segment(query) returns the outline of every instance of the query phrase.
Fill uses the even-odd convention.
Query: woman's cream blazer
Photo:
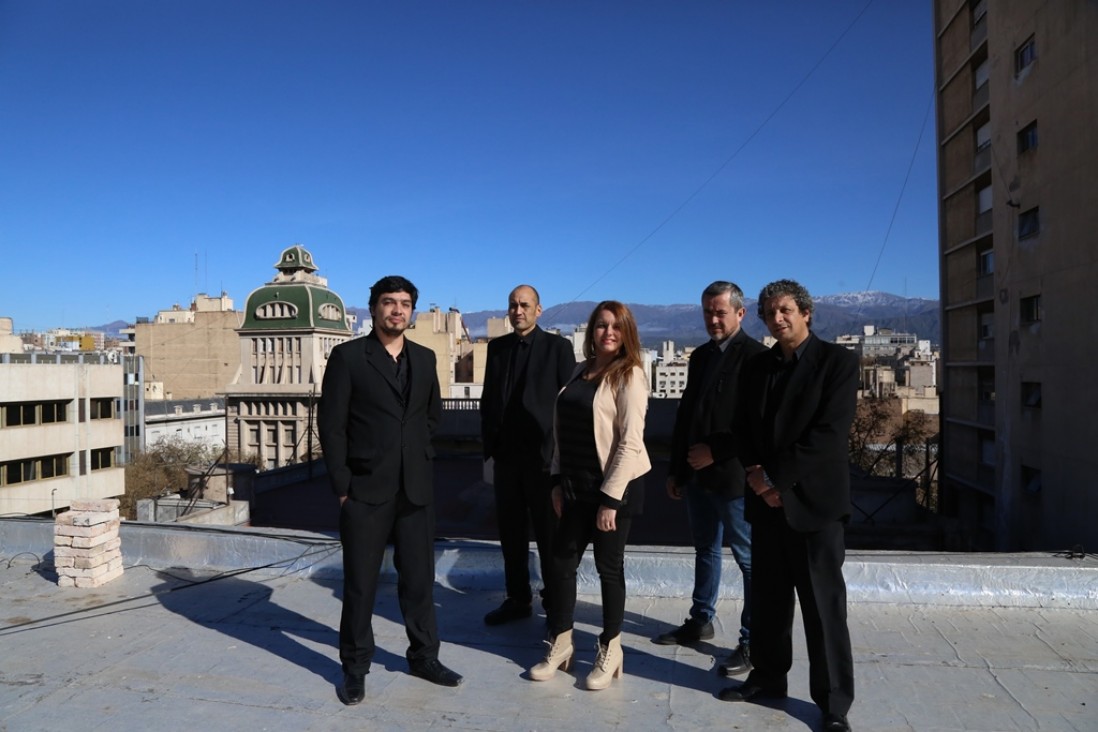
[[[650,471],[651,463],[643,440],[646,414],[649,396],[648,381],[641,367],[634,367],[628,384],[613,390],[605,380],[600,381],[594,399],[594,432],[597,454],[602,465],[603,479],[601,490],[614,499],[621,500],[625,493],[628,483]],[[555,475],[560,473],[558,430],[556,414],[554,409],[554,451],[549,474]],[[583,362],[578,364],[568,383],[581,377],[589,363]]]

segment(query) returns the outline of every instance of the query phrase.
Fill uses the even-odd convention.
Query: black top
[[[600,381],[578,378],[568,384],[558,397],[557,412],[558,443],[560,454],[560,467],[562,479],[587,487],[592,492],[598,491],[603,478],[594,435],[594,416],[593,401]]]

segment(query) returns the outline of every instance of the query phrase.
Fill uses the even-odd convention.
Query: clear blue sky
[[[405,274],[420,287],[421,303],[472,311],[505,307],[508,289],[520,282],[536,284],[546,305],[607,298],[651,304],[693,303],[712,279],[734,279],[752,296],[767,280],[793,276],[819,295],[870,289],[935,299],[938,294],[933,115],[923,123],[933,91],[931,5],[928,0],[797,0],[788,2],[469,0],[0,0],[0,248],[8,265],[0,287],[0,315],[14,317],[16,330],[95,325],[189,303],[194,293],[226,290],[240,308],[250,291],[271,279],[281,250],[302,243],[348,305],[366,306],[369,285],[384,274]],[[921,131],[922,138],[904,195],[899,197]],[[898,201],[899,208],[878,268],[873,272]]]

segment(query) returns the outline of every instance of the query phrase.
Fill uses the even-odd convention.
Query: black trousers
[[[752,525],[752,603],[751,658],[754,668],[748,678],[750,682],[769,688],[786,688],[786,676],[792,664],[792,628],[794,617],[794,591],[800,603],[809,659],[810,696],[823,712],[847,715],[854,698],[853,660],[847,621],[846,588],[842,568],[845,557],[844,525],[836,521],[817,532],[794,532],[779,513],[776,520],[755,521]]]
[[[559,525],[554,539],[550,589],[552,603],[549,620],[549,630],[552,636],[573,628],[577,591],[577,569],[588,545],[593,544],[595,564],[600,580],[602,602],[603,628],[600,640],[604,644],[621,633],[624,620],[626,593],[624,570],[624,553],[632,518],[619,511],[616,518],[617,530],[610,532],[596,530],[596,520],[599,504],[595,502],[565,501]]]
[[[440,645],[433,598],[434,572],[434,540],[435,518],[433,505],[417,506],[409,502],[402,488],[392,500],[381,504],[369,504],[349,499],[342,504],[340,519],[340,533],[343,550],[344,590],[339,642],[340,659],[343,670],[349,673],[368,673],[375,649],[372,619],[379,575],[387,542],[391,535],[394,547],[394,563],[398,576],[398,601],[405,624],[409,645],[406,655],[410,663],[437,658]]]
[[[508,597],[525,604],[532,601],[531,581],[529,567],[529,549],[531,530],[538,550],[542,581],[547,586],[553,539],[557,524],[557,518],[551,504],[549,477],[537,461],[517,464],[498,460],[494,462],[494,484],[498,530],[504,561],[506,592]],[[550,601],[543,595],[543,606],[548,610]]]

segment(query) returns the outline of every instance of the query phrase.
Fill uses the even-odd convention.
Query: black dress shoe
[[[718,666],[718,671],[721,676],[735,676],[749,671],[753,668],[750,660],[749,647],[741,642],[733,652],[729,655],[727,659]]]
[[[491,626],[501,625],[513,621],[521,619],[528,618],[532,615],[532,606],[530,602],[522,603],[509,597],[504,600],[500,607],[487,613],[484,617],[485,624]]]
[[[824,720],[824,728],[825,732],[851,732],[851,727],[846,717],[842,715],[834,714],[826,714]]]
[[[442,686],[457,687],[462,683],[463,677],[445,666],[437,659],[430,659],[409,664],[411,674]]]
[[[736,702],[749,702],[772,699],[783,699],[787,697],[787,689],[783,687],[779,688],[771,688],[760,686],[750,681],[746,681],[740,685],[726,688],[718,693],[718,698],[723,701]]]
[[[364,674],[355,674],[344,672],[344,678],[343,685],[339,692],[339,697],[345,705],[355,705],[363,701],[365,695],[364,682]]]
[[[654,643],[662,645],[686,645],[714,638],[714,630],[711,622],[702,623],[691,617],[686,619],[682,625],[674,629],[659,635],[653,639]]]

